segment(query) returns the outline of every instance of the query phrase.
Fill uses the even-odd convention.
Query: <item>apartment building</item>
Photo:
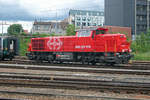
[[[70,10],[69,12],[69,16],[68,20],[69,24],[74,24],[76,28],[86,27],[91,26],[103,26],[104,22],[104,12],[97,11],[93,11],[81,10]]]
[[[124,27],[131,27],[132,29],[132,35],[134,36],[139,34],[143,32],[146,33],[148,29],[149,31],[150,25],[150,0],[105,0],[105,25],[119,26]]]

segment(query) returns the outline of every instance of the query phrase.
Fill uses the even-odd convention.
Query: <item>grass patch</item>
[[[133,60],[150,60],[150,52],[141,52],[137,53],[134,53],[134,57]]]

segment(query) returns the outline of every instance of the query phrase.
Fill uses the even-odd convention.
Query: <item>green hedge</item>
[[[27,52],[28,46],[28,45],[31,41],[31,38],[29,37],[21,37],[19,38],[20,42],[20,54],[21,56],[25,56]]]

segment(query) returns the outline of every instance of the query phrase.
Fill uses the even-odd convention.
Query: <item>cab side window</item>
[[[96,30],[96,35],[101,34],[105,34],[105,31],[103,30]]]
[[[89,37],[91,33],[91,31],[87,30],[81,30],[83,31],[78,31],[78,37]]]

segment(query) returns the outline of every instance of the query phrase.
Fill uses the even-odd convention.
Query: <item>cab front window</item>
[[[96,35],[101,34],[105,34],[105,30],[96,30]]]
[[[83,31],[78,31],[78,37],[89,37],[91,33],[91,31],[87,30],[81,30]]]

